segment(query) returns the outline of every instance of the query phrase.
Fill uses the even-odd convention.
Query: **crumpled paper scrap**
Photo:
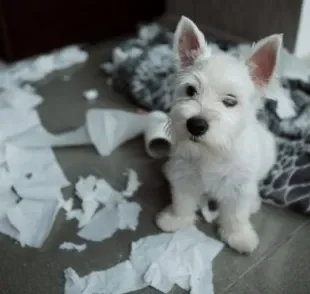
[[[75,250],[79,252],[80,252],[84,251],[87,247],[87,245],[85,243],[81,244],[77,244],[69,242],[66,242],[62,243],[59,247],[59,249],[64,250],[70,251]]]
[[[127,173],[126,173],[128,176],[128,180],[127,184],[126,189],[122,192],[123,196],[128,197],[132,197],[137,190],[140,186],[141,184],[138,178],[138,176],[136,172],[132,169],[128,169]]]
[[[35,93],[30,92],[25,89],[21,88],[13,87],[8,87],[10,88],[6,88],[2,91],[2,93],[0,89],[0,105],[4,107],[2,108],[9,107],[19,109],[31,109],[37,106],[43,102],[43,98],[39,95]]]
[[[120,110],[110,109],[90,109],[86,115],[86,123],[89,135],[95,147],[100,155],[105,156],[109,155],[118,147],[124,143],[140,135],[144,134],[146,153],[153,158],[158,158],[167,156],[169,154],[171,145],[171,139],[167,129],[169,120],[167,115],[163,112],[157,111],[152,112],[147,115],[132,113]]]
[[[17,146],[22,147],[42,148],[53,147],[66,147],[71,146],[90,145],[91,141],[87,130],[85,126],[83,126],[71,131],[55,134],[49,132],[41,125],[37,125],[16,137],[10,140],[11,143]]]
[[[6,187],[3,186],[2,190],[9,189],[13,186],[19,197],[17,197],[13,191],[5,193],[11,196],[11,200],[6,199],[6,209],[2,213],[0,220],[0,232],[5,234],[19,241],[22,246],[41,247],[49,235],[57,215],[60,209],[71,210],[73,204],[72,200],[64,200],[60,189],[70,184],[66,178],[58,163],[52,150],[48,148],[36,149],[22,149],[11,144],[6,143],[6,161],[7,169],[3,166],[1,176],[9,178],[10,184]],[[20,196],[21,202],[17,202]]]
[[[50,53],[36,57],[20,61],[12,65],[7,67],[0,71],[0,80],[7,81],[3,85],[12,84],[20,84],[24,82],[33,82],[41,80],[49,74],[55,71],[67,68],[75,64],[85,62],[88,57],[88,53],[80,49],[78,46],[72,45]]]
[[[8,210],[16,205],[17,202],[19,198],[13,191],[9,190],[5,191],[1,191],[0,194],[0,220],[4,217],[6,216]]]
[[[13,134],[6,135],[11,137],[10,142],[17,146],[24,147],[61,147],[70,146],[89,145],[93,144],[100,155],[104,156],[108,156],[118,147],[124,143],[140,135],[144,134],[145,146],[147,154],[151,157],[158,158],[167,156],[170,150],[171,144],[171,138],[167,131],[168,122],[168,118],[166,114],[160,111],[152,112],[149,115],[132,113],[120,110],[112,109],[89,109],[86,114],[86,124],[74,130],[55,134],[49,133],[41,124],[38,117],[32,124],[25,126],[21,123],[22,131],[14,131]],[[8,113],[5,110],[3,122],[7,122],[7,117],[11,117],[11,113],[15,110],[10,109]],[[34,111],[29,113],[27,120],[31,123],[30,118],[38,114]],[[15,111],[13,119],[13,120],[21,114]],[[0,129],[0,148],[1,146],[1,127]],[[1,122],[1,112],[0,110],[0,124]],[[1,158],[1,147],[0,149],[0,160]],[[27,119],[23,118],[23,122]],[[18,136],[15,136],[17,132]]]
[[[116,197],[119,196],[117,192],[103,179],[97,179],[94,175],[89,175],[87,178],[80,177],[76,185],[76,194],[82,201],[82,214],[76,214],[78,217],[78,223],[79,221],[78,227],[81,228],[88,224],[94,215],[98,208],[100,203],[105,205],[109,201],[112,196]]]
[[[108,156],[119,146],[125,142],[138,136],[143,134],[147,120],[147,116],[128,112],[120,110],[108,109],[89,109],[86,115],[86,123],[90,137],[99,154],[103,156]]]
[[[88,54],[74,45],[49,54],[21,61],[9,66],[4,66],[0,68],[1,87],[0,92],[0,216],[0,232],[5,234],[19,241],[23,246],[41,247],[51,230],[58,211],[62,208],[66,211],[72,211],[73,199],[64,200],[61,192],[62,188],[70,184],[63,173],[51,149],[47,148],[35,149],[24,149],[20,147],[51,147],[46,145],[81,144],[90,140],[85,127],[69,132],[65,136],[61,134],[55,135],[48,133],[42,126],[37,112],[33,109],[42,102],[43,98],[37,94],[32,86],[22,83],[40,80],[53,71],[66,68],[76,63],[82,62],[87,59]],[[20,143],[20,146],[14,144],[14,142]]]
[[[134,271],[130,262],[126,261],[111,268],[104,272],[94,272],[88,276],[80,278],[75,271],[71,268],[65,269],[65,277],[66,281],[65,288],[65,294],[93,294],[97,293],[112,294],[118,294],[127,293],[145,288],[145,284],[139,275]]]
[[[0,220],[0,232],[5,234],[19,241],[22,247],[26,245],[37,248],[41,247],[49,235],[56,217],[60,208],[58,201],[40,201],[29,199],[23,199],[15,206],[8,210],[5,217]]]
[[[192,294],[210,294],[214,293],[212,280],[213,276],[212,271],[212,262],[216,255],[220,252],[223,247],[223,243],[208,237],[194,227],[174,233],[165,233],[143,238],[132,244],[132,249],[129,259],[107,270],[94,272],[80,278],[72,268],[65,269],[65,276],[66,280],[65,289],[65,294],[80,294],[85,293],[89,294],[102,293],[121,294],[141,289],[150,286],[158,290],[163,293],[167,293],[172,289],[175,284]]]
[[[82,210],[75,210],[67,212],[67,219],[77,218],[78,222],[78,227],[82,229],[78,233],[79,236],[85,239],[98,242],[111,237],[118,229],[123,230],[127,229],[134,230],[138,227],[138,218],[141,211],[141,207],[138,203],[132,202],[128,202],[124,197],[131,197],[141,184],[138,180],[137,174],[133,170],[129,169],[128,174],[128,181],[127,188],[124,192],[119,192],[114,189],[103,179],[97,179],[95,176],[91,175],[86,178],[80,178],[76,184],[76,194],[82,201]],[[105,206],[98,211],[97,210],[100,204]]]
[[[26,131],[30,128],[34,127],[40,124],[40,120],[38,115],[36,111],[34,110],[13,109],[11,108],[2,108],[0,111],[0,142],[4,142],[8,139],[21,134]]]
[[[35,200],[54,200],[62,198],[61,189],[70,185],[59,164],[52,150],[48,148],[32,149],[23,149],[7,143],[6,148],[6,161],[9,173],[11,174],[14,179],[13,187],[14,187],[20,197]]]

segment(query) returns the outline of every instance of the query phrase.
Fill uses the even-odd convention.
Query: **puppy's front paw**
[[[171,206],[167,207],[157,215],[156,219],[156,223],[159,228],[163,231],[168,232],[173,232],[177,231],[181,229],[184,229],[194,224],[195,222],[195,215],[191,216],[183,217],[176,216],[173,212]]]
[[[257,248],[259,243],[259,239],[256,232],[254,230],[250,224],[246,224],[248,225],[238,225],[240,226],[234,228],[234,230],[230,230],[220,229],[220,234],[223,241],[227,243],[230,247],[241,253],[247,253],[247,254],[251,253]]]

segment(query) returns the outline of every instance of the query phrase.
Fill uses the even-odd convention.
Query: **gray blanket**
[[[287,50],[283,49],[281,53],[280,64],[276,70],[281,80],[281,85],[272,91],[266,99],[265,108],[259,115],[260,119],[266,124],[276,137],[278,149],[277,161],[268,175],[260,184],[261,197],[265,202],[282,207],[289,208],[301,213],[310,214],[310,69],[299,60],[290,54]],[[123,93],[136,105],[147,110],[156,110],[169,111],[173,101],[174,68],[172,52],[172,43],[173,33],[156,24],[150,24],[140,28],[136,37],[129,39],[122,43],[113,50],[110,61],[102,64],[101,68],[107,77],[108,81],[116,91]],[[217,39],[213,36],[206,36],[207,41],[214,51],[220,50],[228,52],[238,57],[248,53],[251,47],[247,44],[238,44]]]

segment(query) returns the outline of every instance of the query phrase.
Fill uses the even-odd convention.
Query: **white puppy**
[[[175,231],[194,224],[196,211],[199,207],[207,219],[217,215],[217,211],[211,216],[206,203],[218,203],[218,218],[221,238],[233,248],[240,252],[251,253],[258,245],[259,239],[250,221],[250,216],[259,210],[260,206],[258,183],[269,171],[276,159],[276,150],[274,138],[268,130],[258,121],[256,116],[265,90],[273,80],[275,68],[282,44],[282,35],[273,35],[256,43],[250,56],[242,60],[227,54],[221,53],[212,54],[201,32],[189,18],[182,17],[176,29],[174,49],[177,58],[178,74],[176,89],[176,103],[173,107],[170,114],[171,121],[169,127],[173,141],[173,149],[164,171],[172,189],[172,204],[157,215],[157,224],[163,231]]]

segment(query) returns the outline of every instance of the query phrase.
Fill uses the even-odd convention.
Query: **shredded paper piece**
[[[53,71],[66,68],[76,63],[82,62],[87,59],[87,53],[75,46],[71,46],[56,52],[16,63],[11,66],[4,66],[0,68],[1,87],[0,92],[0,212],[0,232],[18,240],[22,246],[41,247],[48,237],[58,213],[61,208],[68,212],[72,210],[73,199],[64,200],[61,189],[70,184],[61,169],[51,149],[52,145],[74,145],[85,144],[85,141],[91,142],[85,127],[63,135],[52,135],[43,128],[37,112],[33,109],[43,101],[42,97],[35,93],[35,89],[31,85],[22,83],[40,80]],[[27,148],[29,147],[46,147],[44,148]]]
[[[80,252],[84,251],[87,247],[87,245],[85,243],[81,244],[76,244],[69,242],[66,242],[62,243],[59,247],[59,249],[64,250],[70,251],[75,250],[79,252]]]
[[[43,102],[43,98],[39,95],[28,91],[27,89],[14,87],[10,87],[3,90],[0,94],[0,102],[3,107],[10,107],[18,109],[31,109],[35,107]]]
[[[85,62],[88,57],[88,53],[82,50],[77,46],[69,46],[57,51],[48,54],[25,60],[16,63],[6,68],[0,72],[0,80],[7,81],[9,85],[16,84],[18,85],[24,82],[33,82],[41,80],[49,74],[55,71],[67,68],[78,63]]]
[[[149,286],[154,288],[163,293],[167,293],[176,285],[193,294],[213,294],[213,281],[212,264],[213,260],[223,247],[223,243],[206,236],[194,227],[188,229],[171,234],[165,233],[140,239],[132,244],[131,254],[128,260],[117,265],[109,269],[102,271],[93,272],[86,276],[81,277],[71,268],[65,269],[65,294],[83,294],[81,293],[93,294],[98,293],[121,294],[139,290]]]
[[[88,100],[89,101],[93,101],[97,99],[99,95],[98,91],[95,89],[88,89],[90,90],[86,90],[83,94],[84,98]]]
[[[72,131],[56,134],[52,134],[47,131],[42,125],[37,125],[15,138],[10,141],[15,145],[21,147],[33,148],[56,147],[87,145],[91,144],[87,129],[83,126],[79,128]]]
[[[138,220],[141,210],[141,206],[137,203],[133,202],[129,202],[125,199],[125,195],[115,190],[103,179],[97,179],[95,176],[91,175],[86,178],[80,178],[76,184],[76,194],[82,201],[82,210],[72,211],[67,214],[67,219],[77,218],[78,222],[78,227],[82,229],[78,232],[78,236],[85,239],[98,242],[111,237],[117,230],[126,230],[124,229],[136,230],[138,224]],[[126,191],[127,198],[128,197],[133,195],[140,185],[137,175],[133,170],[129,170],[129,178]],[[100,204],[105,206],[98,211],[97,210]]]
[[[119,110],[92,109],[87,112],[86,117],[87,126],[89,135],[99,154],[103,156],[107,156],[111,154],[117,147],[126,142],[138,136],[139,135],[143,134],[147,120],[147,116],[138,114],[131,113]]]
[[[138,179],[138,175],[137,174],[134,170],[130,169],[129,168],[127,175],[128,173],[128,180],[126,189],[122,192],[123,196],[128,197],[132,197],[135,192],[137,191],[141,184]]]

